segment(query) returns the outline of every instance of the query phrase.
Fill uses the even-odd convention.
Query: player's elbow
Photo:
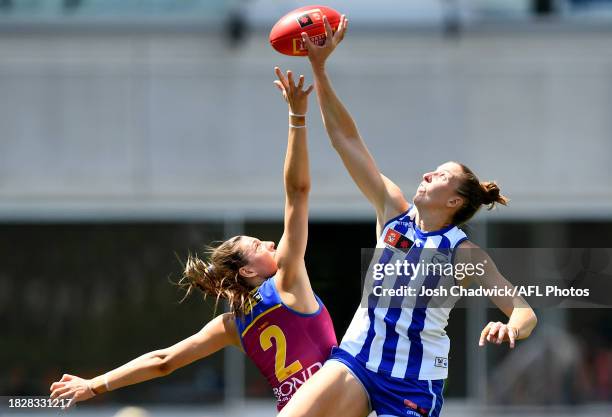
[[[352,142],[352,139],[341,131],[342,130],[336,129],[338,130],[329,130],[329,135],[330,141],[332,146],[335,151],[341,154],[347,149],[348,144]]]
[[[177,369],[176,362],[172,355],[162,350],[162,351],[153,352],[151,367],[153,371],[157,377],[169,375]]]
[[[304,181],[291,184],[287,184],[286,189],[286,193],[288,197],[293,198],[298,198],[307,197],[309,194],[311,189],[311,185],[309,181]]]
[[[156,365],[155,369],[157,374],[160,376],[166,376],[170,374],[176,370],[176,367],[170,357],[166,357],[161,359],[160,359]]]

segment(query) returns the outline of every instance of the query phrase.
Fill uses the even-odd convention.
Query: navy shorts
[[[375,411],[378,417],[401,417],[405,416],[420,417],[439,417],[443,402],[442,392],[444,385],[444,380],[429,380],[401,379],[376,373],[366,368],[351,355],[342,349],[334,347],[328,361],[334,361],[343,364],[364,387],[368,395],[371,409]]]

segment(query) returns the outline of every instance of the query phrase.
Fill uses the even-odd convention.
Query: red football
[[[324,6],[314,5],[299,8],[290,12],[281,18],[273,27],[269,36],[269,41],[274,49],[283,54],[293,56],[303,56],[307,55],[307,50],[303,44],[301,33],[306,32],[313,43],[319,45],[323,44],[326,38],[323,17],[325,14],[334,32],[340,23],[341,16],[339,12],[331,8]]]

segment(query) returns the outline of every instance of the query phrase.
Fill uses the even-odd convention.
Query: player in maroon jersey
[[[304,88],[304,77],[300,76],[297,86],[290,71],[285,75],[276,67],[276,83],[289,107],[289,124],[288,143],[284,172],[286,198],[285,203],[284,233],[276,249],[274,242],[263,242],[256,238],[247,236],[235,236],[210,251],[210,259],[206,262],[194,255],[188,259],[181,284],[187,288],[187,295],[197,288],[209,296],[226,299],[232,310],[215,318],[196,334],[170,347],[147,353],[122,366],[90,380],[67,374],[50,386],[52,398],[71,399],[75,402],[84,401],[104,392],[163,376],[230,345],[238,346],[253,360],[274,390],[279,410],[287,403],[295,391],[315,372],[320,369],[337,342],[330,316],[320,299],[313,293],[304,262],[308,230],[308,202],[310,179],[306,132],[307,99],[313,87]]]

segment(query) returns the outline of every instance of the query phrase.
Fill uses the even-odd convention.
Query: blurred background
[[[0,0],[0,319],[3,328],[0,339],[0,396],[47,395],[50,383],[69,372],[89,379],[146,352],[166,347],[198,331],[214,315],[213,304],[195,296],[179,305],[182,294],[171,282],[180,278],[182,260],[208,243],[242,233],[277,242],[282,232],[283,196],[282,167],[286,141],[286,106],[273,86],[273,65],[311,76],[306,59],[281,56],[268,45],[268,31],[279,17],[307,2],[269,0]],[[327,66],[337,92],[353,115],[381,170],[411,197],[423,173],[450,159],[466,163],[484,180],[497,180],[511,206],[479,215],[465,230],[477,244],[486,247],[612,247],[612,0],[496,0],[328,1],[324,3],[350,16],[350,30]],[[501,313],[474,299],[467,308],[453,311],[448,329],[452,342],[444,416],[503,415],[612,415],[612,309],[538,309],[539,325],[534,335],[511,352],[506,346],[477,348],[479,333],[488,320],[502,320]],[[360,300],[360,248],[375,246],[374,213],[351,181],[329,143],[313,98],[308,121],[313,182],[307,263],[313,286],[330,311],[341,338]],[[154,416],[187,415],[226,416],[275,414],[274,401],[265,381],[237,350],[229,349],[163,378],[103,395],[73,410],[72,415],[111,415],[126,404],[144,407]]]

